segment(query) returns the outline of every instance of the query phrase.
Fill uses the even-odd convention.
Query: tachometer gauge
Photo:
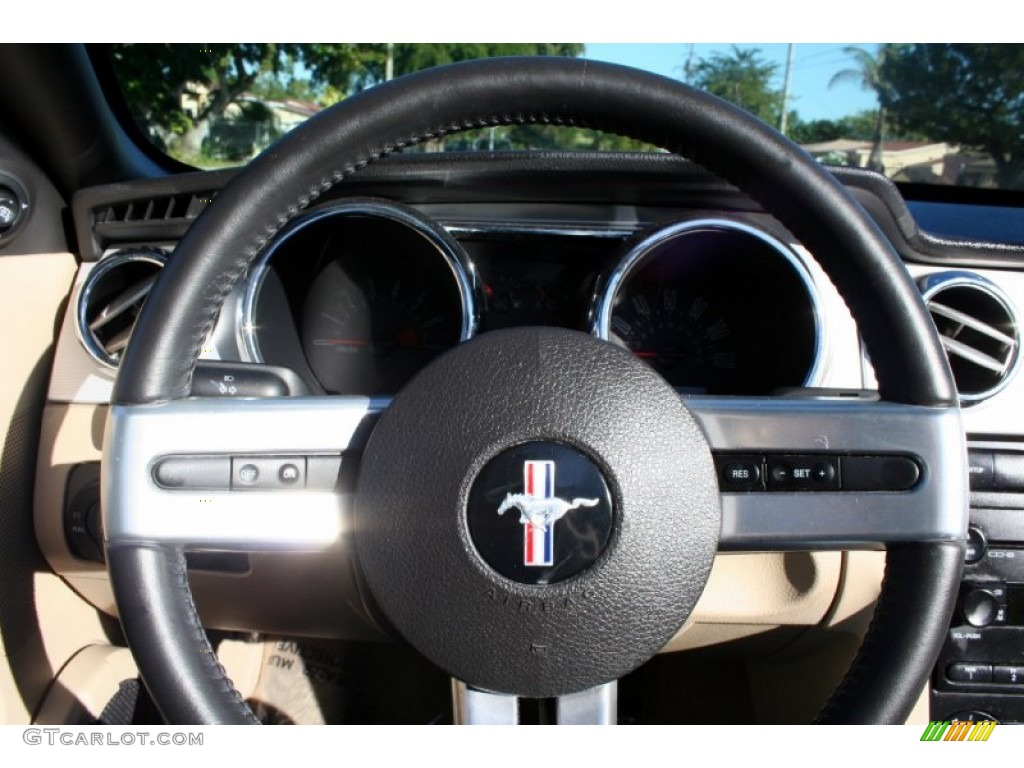
[[[302,326],[303,345],[310,366],[324,387],[331,392],[372,394],[393,393],[436,355],[458,343],[460,336],[461,314],[456,287],[429,265],[403,253],[383,253],[370,260],[340,258],[329,263],[315,279],[305,303]]]
[[[356,200],[330,205],[303,218],[277,241],[257,267],[245,305],[246,346],[254,360],[308,369],[326,392],[341,394],[384,395],[396,393],[413,375],[439,353],[469,338],[477,329],[475,272],[462,248],[442,228],[412,209],[384,201]],[[305,360],[286,359],[297,335]]]
[[[690,221],[669,226],[646,238],[626,254],[606,280],[606,290],[597,302],[595,333],[625,347],[654,367],[670,384],[688,393],[764,395],[783,387],[795,387],[812,383],[820,344],[816,293],[806,268],[791,250],[767,233],[733,220]]]

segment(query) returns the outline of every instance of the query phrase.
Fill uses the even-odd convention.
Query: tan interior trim
[[[85,645],[106,640],[96,612],[47,569],[34,553],[32,484],[21,487],[36,463],[35,448],[40,405],[45,396],[56,329],[76,271],[76,259],[69,253],[2,256],[0,260],[0,324],[7,330],[3,336],[3,374],[0,378],[0,421],[4,428],[0,472],[2,494],[0,514],[5,526],[0,558],[0,723],[28,724],[58,670]],[[23,457],[26,445],[33,453]]]
[[[88,646],[77,653],[60,672],[48,692],[35,719],[35,723],[45,725],[78,724],[93,724],[108,703],[117,692],[121,682],[138,677],[138,670],[128,649],[102,644]]]

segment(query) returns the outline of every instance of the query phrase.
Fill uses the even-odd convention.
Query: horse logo
[[[524,527],[524,566],[553,566],[554,534],[554,524],[570,511],[582,507],[593,507],[599,503],[599,499],[574,498],[571,502],[554,496],[555,461],[524,461],[524,493],[508,493],[496,512],[500,515],[515,507],[520,513],[520,522]]]

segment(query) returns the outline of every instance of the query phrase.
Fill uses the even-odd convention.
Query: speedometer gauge
[[[743,223],[727,220],[706,220],[680,223],[660,230],[630,250],[607,279],[607,288],[598,303],[596,334],[623,346],[651,365],[673,386],[690,393],[762,395],[783,388],[811,384],[820,345],[816,296],[809,274],[794,253],[772,236]]]
[[[307,216],[282,237],[269,252],[253,282],[256,287],[246,305],[253,359],[298,367],[296,361],[268,359],[263,353],[288,347],[279,342],[284,324],[291,326],[301,342],[305,365],[326,392],[341,394],[384,395],[395,393],[419,370],[440,353],[473,335],[477,322],[474,271],[461,247],[441,228],[410,209],[386,201],[366,200],[335,204]]]
[[[634,352],[636,356],[646,360],[669,380],[685,386],[687,382],[699,382],[713,378],[716,372],[727,374],[736,369],[739,358],[737,349],[738,335],[734,333],[727,309],[715,295],[689,292],[681,297],[679,287],[662,284],[649,287],[646,291],[631,291],[625,301],[621,302],[612,320],[611,338]]]

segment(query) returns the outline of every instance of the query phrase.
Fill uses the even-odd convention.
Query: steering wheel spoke
[[[960,414],[955,407],[924,407],[860,399],[793,397],[772,399],[688,397],[684,400],[703,428],[716,459],[722,502],[721,550],[877,549],[893,543],[961,541],[966,533],[966,482]]]
[[[327,548],[340,540],[350,502],[350,491],[339,477],[351,450],[372,422],[372,401],[362,397],[307,397],[272,399],[187,399],[151,405],[113,407],[108,418],[103,484],[104,531],[108,544],[159,544],[187,550],[250,551],[313,551]]]
[[[520,700],[517,696],[487,692],[470,686],[461,681],[453,679],[452,686],[455,725],[521,725]],[[554,713],[555,723],[561,725],[613,725],[617,723],[617,680],[554,698]]]

